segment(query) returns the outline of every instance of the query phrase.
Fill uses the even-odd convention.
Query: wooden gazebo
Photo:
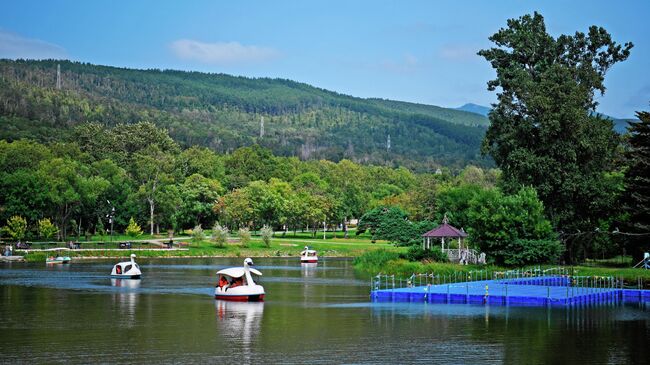
[[[436,228],[423,234],[423,250],[431,249],[432,245],[432,238],[440,238],[442,245],[442,251],[445,252],[445,239],[458,239],[458,250],[461,250],[463,247],[463,240],[468,236],[465,232],[454,227],[449,224],[446,214],[443,219],[442,224]]]

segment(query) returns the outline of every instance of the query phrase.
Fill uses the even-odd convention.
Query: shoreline
[[[150,256],[135,258],[142,259],[157,259],[161,258],[168,259],[175,259],[210,258],[243,258],[247,257],[254,258],[299,258],[299,255],[283,255],[279,256],[275,255],[269,256],[265,256],[253,255],[247,256],[239,255],[241,256],[229,255],[226,256],[222,255],[219,256],[215,255],[190,255],[186,256]],[[76,257],[71,257],[71,261],[78,261],[98,259],[108,259],[121,258],[117,256],[112,257],[108,256],[78,256]],[[319,260],[321,258],[344,258],[353,259],[357,256],[319,256]]]
[[[198,259],[207,258],[271,258],[275,257],[282,258],[299,258],[300,254],[297,252],[275,250],[273,249],[266,250],[230,251],[210,253],[200,252],[184,249],[185,250],[115,250],[107,251],[97,250],[81,252],[67,251],[63,255],[70,257],[72,261],[77,261],[105,259],[128,258],[131,254],[135,254],[138,259],[163,258],[173,259],[180,258],[194,258]],[[37,251],[27,252],[21,251],[20,255],[25,262],[45,262],[48,251]],[[345,252],[338,252],[325,249],[319,258],[346,258],[353,259],[361,253]]]

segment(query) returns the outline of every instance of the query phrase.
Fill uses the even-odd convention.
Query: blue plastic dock
[[[536,277],[524,279],[506,279],[488,280],[443,284],[372,290],[370,295],[373,301],[425,302],[434,303],[465,303],[530,306],[568,306],[584,304],[601,304],[621,302],[650,302],[650,290],[628,289],[605,287],[586,287],[573,285],[568,277]]]

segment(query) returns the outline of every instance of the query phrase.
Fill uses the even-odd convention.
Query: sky
[[[258,77],[284,78],[359,97],[375,97],[452,107],[468,103],[488,105],[496,100],[495,93],[487,90],[486,83],[496,75],[488,62],[476,55],[477,51],[491,46],[488,37],[506,25],[507,19],[538,11],[545,17],[547,29],[554,36],[588,30],[589,25],[604,26],[618,43],[632,41],[635,45],[628,60],[613,67],[606,77],[606,95],[598,97],[600,112],[616,117],[629,118],[637,111],[650,109],[650,28],[647,23],[650,1],[498,1],[336,1],[234,1],[230,0],[192,1],[139,1],[5,0],[0,3],[0,58],[63,58],[96,64],[145,69],[152,68],[190,70]]]

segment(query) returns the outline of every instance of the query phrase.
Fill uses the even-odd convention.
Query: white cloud
[[[388,60],[381,63],[381,67],[386,70],[397,73],[408,73],[416,70],[423,67],[424,65],[417,57],[411,54],[405,54],[402,58],[396,61],[394,60]]]
[[[479,58],[477,54],[478,48],[462,45],[445,45],[440,49],[439,53],[440,57],[447,60],[458,61],[462,61],[475,60]]]
[[[193,60],[209,64],[229,64],[241,62],[247,62],[251,63],[268,61],[279,56],[279,52],[273,48],[263,47],[252,45],[248,46],[235,42],[224,42],[208,43],[187,39],[182,39],[172,42],[170,45],[171,50],[178,58],[189,60]]]
[[[68,58],[67,53],[63,47],[37,39],[26,38],[14,33],[0,30],[0,58],[16,59],[20,58],[29,59],[61,59]]]

